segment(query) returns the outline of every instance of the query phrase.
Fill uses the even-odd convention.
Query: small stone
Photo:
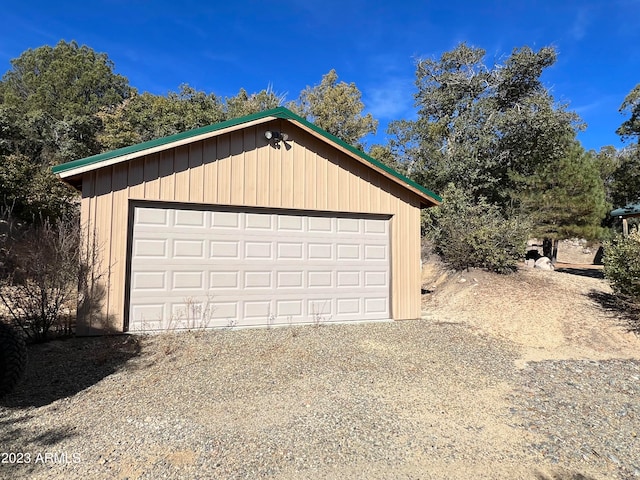
[[[620,461],[615,455],[611,454],[607,454],[607,456],[611,461],[617,465],[620,465],[621,462]]]

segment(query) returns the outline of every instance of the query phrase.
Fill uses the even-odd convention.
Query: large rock
[[[554,270],[554,267],[551,261],[548,257],[541,257],[535,261],[534,268],[540,269],[543,270]]]

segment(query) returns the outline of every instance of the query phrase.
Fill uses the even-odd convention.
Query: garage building
[[[78,313],[77,334],[243,326],[256,326],[419,318],[421,306],[420,243],[420,210],[440,203],[437,195],[282,107],[55,166],[53,172],[82,193],[81,214],[85,242],[97,246],[97,291],[101,292],[98,307]]]

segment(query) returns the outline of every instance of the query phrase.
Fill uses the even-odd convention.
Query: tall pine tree
[[[521,176],[515,180],[520,186],[520,190],[513,193],[513,197],[519,201],[520,208],[531,219],[534,226],[532,234],[538,238],[545,239],[545,255],[554,257],[557,250],[557,240],[574,237],[591,239],[600,238],[605,233],[600,224],[610,207],[606,200],[605,190],[598,159],[594,153],[585,151],[579,143],[574,141],[563,157],[555,163],[546,165],[534,175],[526,177]]]

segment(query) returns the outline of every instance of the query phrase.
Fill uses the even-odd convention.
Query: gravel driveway
[[[138,479],[183,478],[372,479],[617,479],[640,478],[640,361],[630,360],[534,362],[521,369],[515,363],[519,353],[515,346],[492,338],[465,324],[444,323],[429,319],[420,321],[170,334],[151,336],[74,339],[31,347],[28,377],[0,406],[0,477],[10,479]]]

